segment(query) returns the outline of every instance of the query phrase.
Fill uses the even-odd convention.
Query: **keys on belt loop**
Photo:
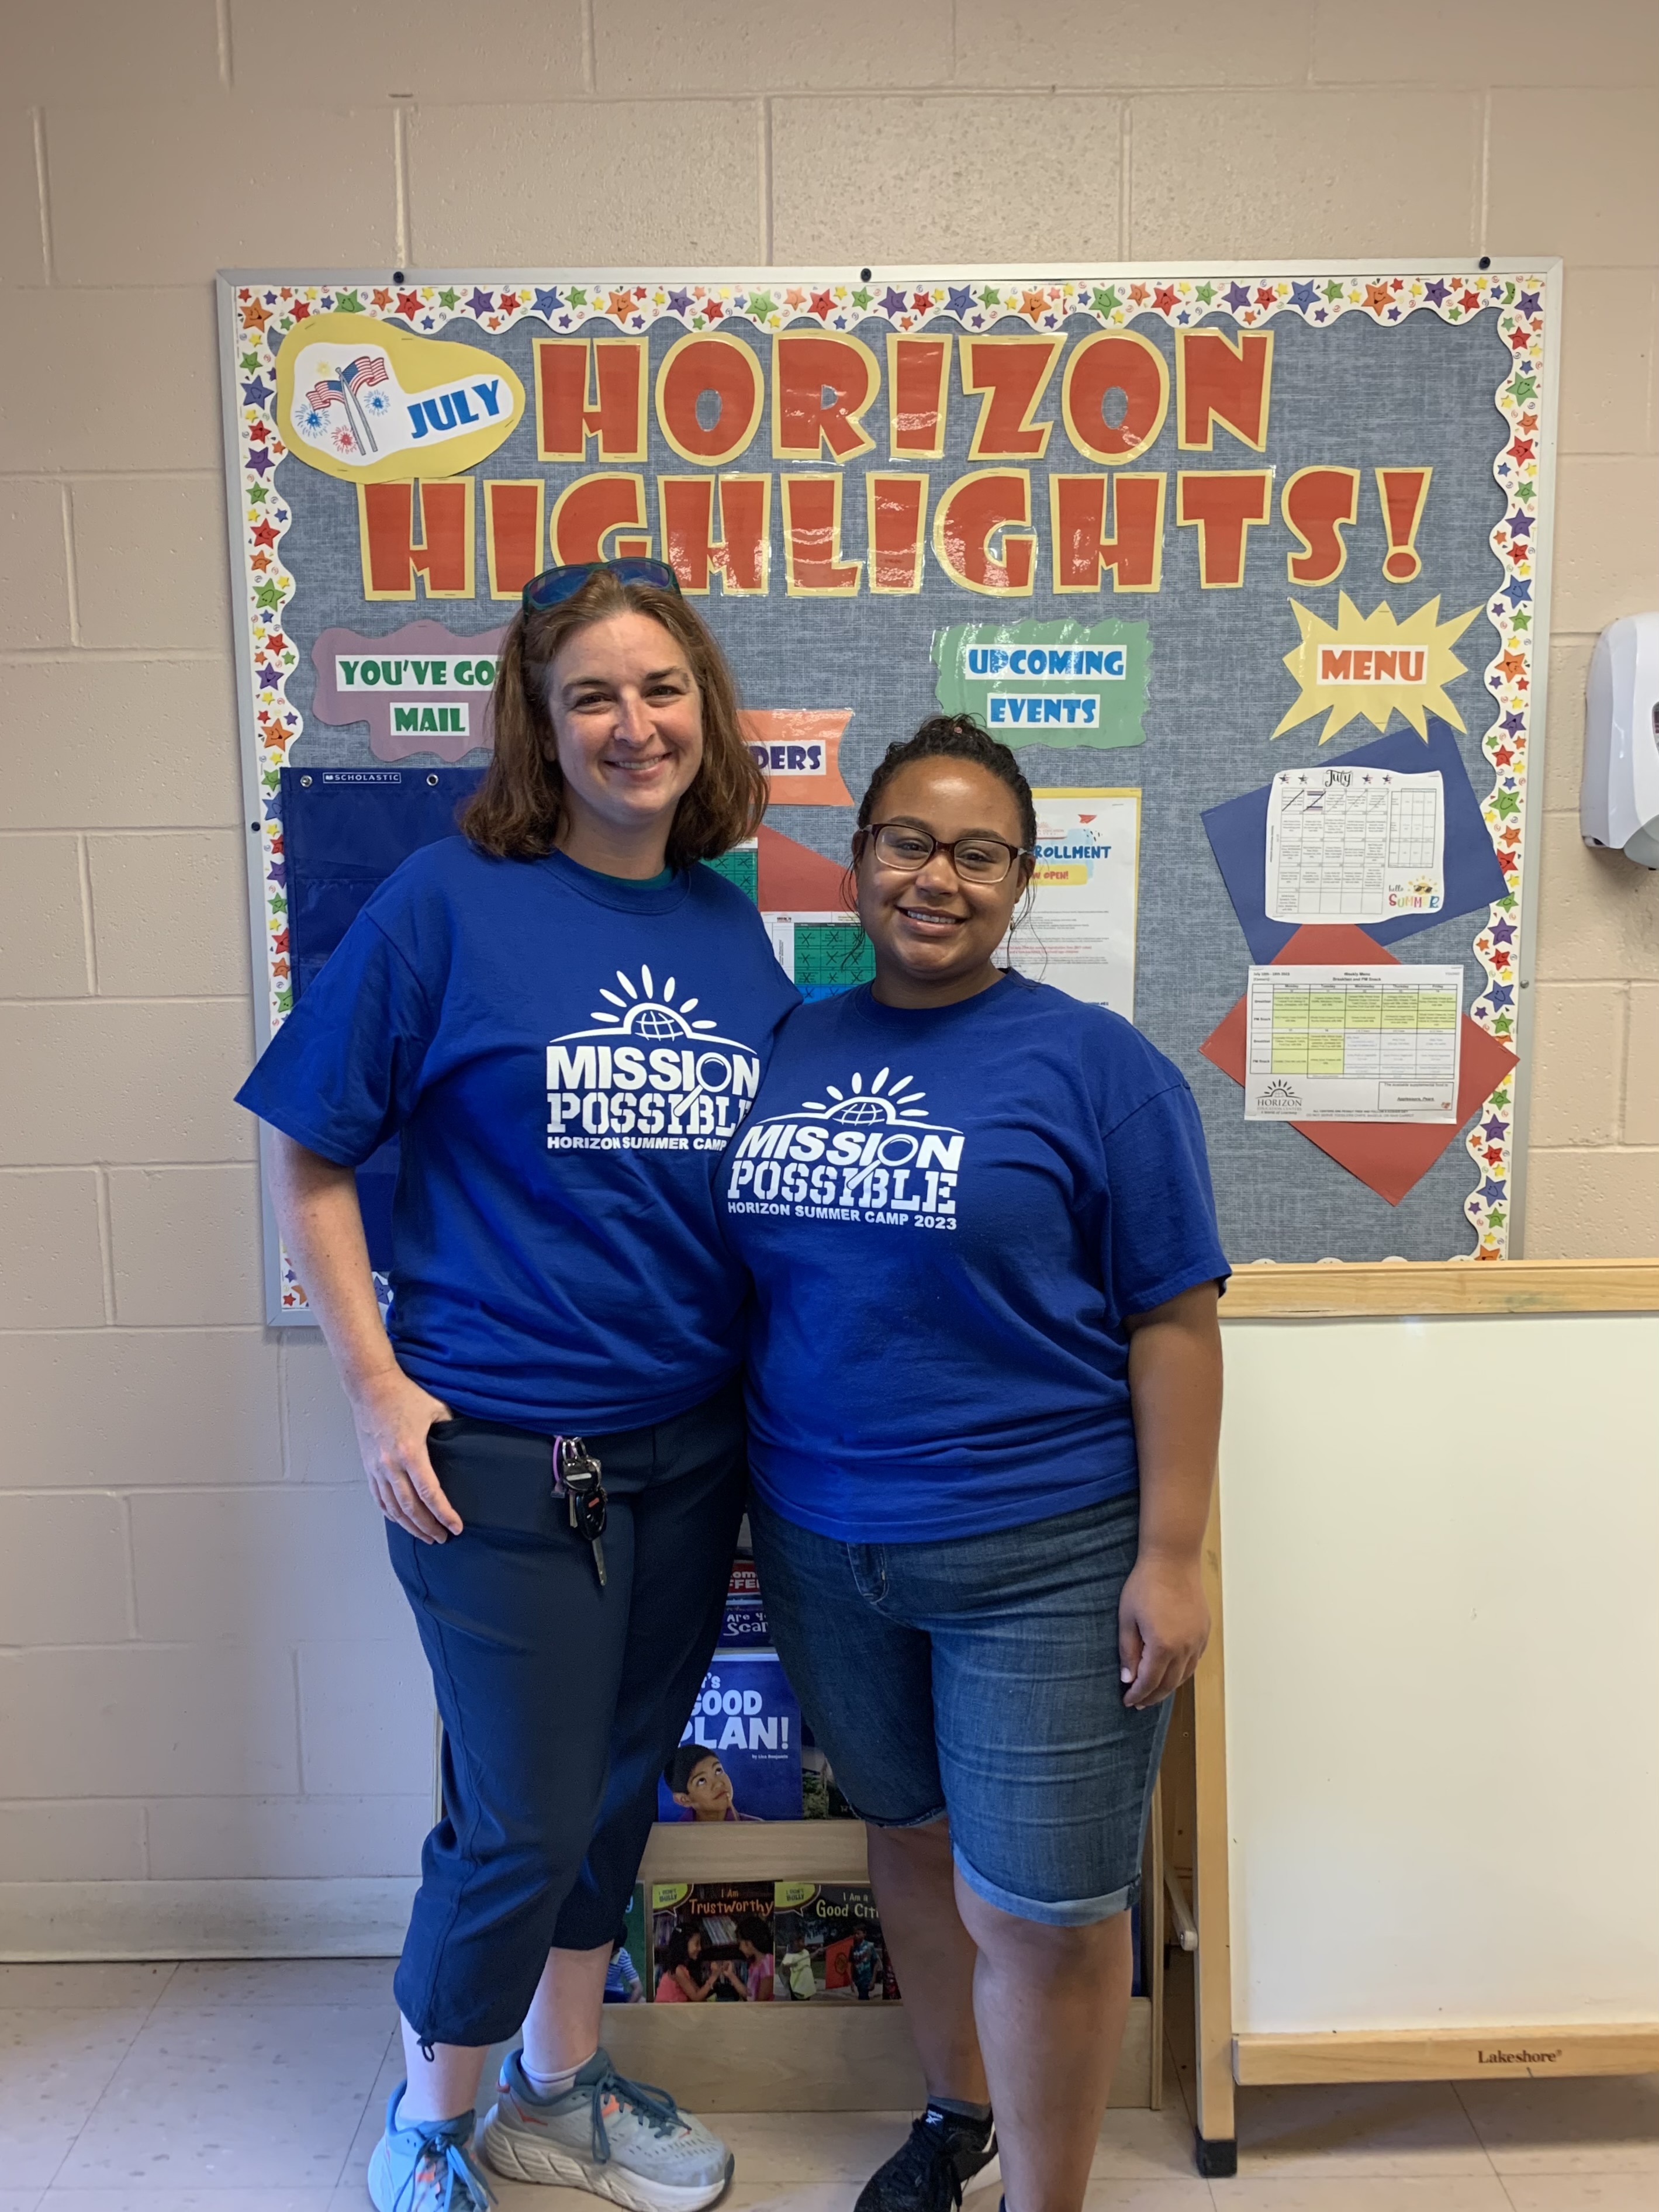
[[[591,1546],[599,1581],[603,1589],[607,1580],[602,1540],[607,1516],[607,1498],[603,1487],[601,1462],[587,1450],[581,1438],[560,1436],[554,1443],[554,1492],[567,1498],[570,1527]]]

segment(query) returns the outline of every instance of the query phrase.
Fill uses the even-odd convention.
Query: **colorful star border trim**
[[[275,356],[287,332],[313,313],[344,312],[396,321],[419,335],[435,335],[458,323],[498,333],[531,319],[556,331],[585,331],[597,322],[636,334],[666,319],[693,332],[738,319],[768,332],[803,326],[845,331],[876,317],[903,333],[944,316],[970,333],[1014,319],[1036,331],[1054,331],[1078,316],[1110,330],[1152,315],[1178,329],[1223,313],[1247,329],[1288,314],[1319,328],[1355,313],[1390,327],[1425,312],[1454,325],[1491,313],[1511,356],[1495,397],[1505,434],[1492,465],[1507,510],[1490,538],[1503,577],[1486,609],[1500,642],[1484,674],[1494,716],[1481,741],[1495,779],[1482,809],[1509,887],[1473,940],[1486,982],[1468,1011],[1479,1025],[1507,1042],[1516,1036],[1528,745],[1533,683],[1534,554],[1544,377],[1544,278],[1476,273],[1465,276],[1166,280],[851,283],[843,278],[766,285],[682,283],[243,285],[235,291],[246,578],[263,814],[268,995],[273,1029],[293,1005],[279,772],[303,724],[285,689],[298,657],[282,625],[295,581],[281,558],[291,514],[274,489],[274,470],[287,451],[275,419]],[[1514,1079],[1494,1091],[1465,1143],[1479,1178],[1463,1208],[1476,1240],[1468,1258],[1495,1261],[1507,1255],[1512,1179]],[[305,1303],[285,1268],[283,1304]]]

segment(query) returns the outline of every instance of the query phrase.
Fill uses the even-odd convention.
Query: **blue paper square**
[[[1389,921],[1364,924],[1369,936],[1387,945],[1504,897],[1508,887],[1454,733],[1443,720],[1427,719],[1427,744],[1408,726],[1328,763],[1322,757],[1318,765],[1370,766],[1412,775],[1439,771],[1443,778],[1445,904],[1440,911],[1403,915]],[[1270,783],[1204,811],[1201,820],[1255,965],[1273,964],[1300,924],[1271,920],[1266,914],[1266,842]]]

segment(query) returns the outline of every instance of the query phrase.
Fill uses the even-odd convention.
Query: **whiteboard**
[[[1240,1322],[1226,1330],[1227,1399],[1221,1457],[1233,2023],[1236,2033],[1659,2022],[1659,1443],[1655,1416],[1659,1314]]]

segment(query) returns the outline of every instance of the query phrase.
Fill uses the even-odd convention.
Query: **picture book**
[[[781,1881],[775,1885],[774,1942],[775,1962],[775,1995],[778,2000],[863,2002],[898,2001],[900,1991],[883,1936],[873,1895],[868,1886]]]
[[[644,1885],[635,1885],[629,1901],[623,1941],[615,1948],[606,1975],[603,2000],[605,2004],[635,2003],[647,2000],[651,1983],[647,1907]]]
[[[659,1788],[659,1820],[721,1822],[799,1819],[802,1815],[801,1735],[799,1709],[775,1651],[763,1650],[719,1653],[704,1680],[679,1744],[665,1769]]]
[[[655,2002],[769,2002],[774,1998],[774,1885],[763,1882],[653,1883],[649,1892],[652,1954],[651,1983]]]
[[[769,1648],[770,1638],[758,1575],[752,1559],[740,1558],[734,1560],[730,1576],[719,1648],[722,1651]]]

